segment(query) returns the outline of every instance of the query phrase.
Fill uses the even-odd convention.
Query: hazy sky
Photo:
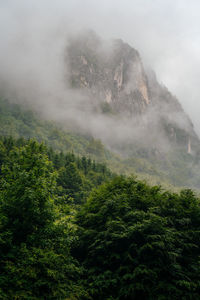
[[[65,44],[66,37],[70,34],[84,28],[91,28],[104,38],[120,38],[129,43],[139,51],[145,63],[153,68],[157,74],[158,79],[162,82],[176,95],[186,111],[192,119],[199,134],[200,134],[200,120],[199,116],[200,110],[200,0],[194,0],[68,0],[0,0],[0,77],[5,80],[9,80],[13,83],[21,78],[18,82],[23,88],[26,84],[26,75],[30,75],[33,69],[35,73],[32,77],[33,83],[37,84],[36,77],[42,82],[47,79],[50,87],[54,82],[56,77],[48,75],[53,72],[59,76],[59,69],[61,65],[60,55]]]

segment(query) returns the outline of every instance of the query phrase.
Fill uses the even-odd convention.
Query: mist
[[[0,34],[1,38],[0,65],[0,89],[2,94],[13,101],[21,102],[39,112],[46,118],[62,122],[66,127],[73,126],[90,133],[96,138],[101,138],[104,143],[109,144],[111,135],[106,128],[112,128],[112,134],[119,142],[139,137],[147,142],[145,129],[141,128],[133,132],[136,122],[132,121],[128,122],[122,119],[120,123],[115,117],[110,118],[93,112],[86,94],[78,91],[71,90],[67,84],[68,72],[67,66],[64,62],[66,48],[69,39],[81,31],[90,28],[106,40],[117,38],[121,38],[139,51],[145,65],[155,70],[159,81],[163,82],[178,98],[185,110],[190,116],[195,125],[196,130],[200,135],[200,123],[198,115],[200,104],[198,100],[199,95],[198,80],[200,72],[198,66],[200,62],[199,54],[200,42],[196,29],[199,25],[198,12],[200,5],[199,1],[189,1],[184,0],[175,2],[171,0],[161,1],[129,0],[122,1],[106,0],[97,3],[91,0],[84,1],[79,0],[67,1],[61,0],[56,2],[44,0],[40,1],[27,0],[17,1],[8,0],[0,2]],[[162,139],[158,139],[159,132],[155,130],[155,141],[167,147]]]

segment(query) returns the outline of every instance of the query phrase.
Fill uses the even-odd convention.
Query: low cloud
[[[67,43],[70,37],[76,34],[81,30],[91,28],[105,39],[116,38],[122,38],[140,52],[145,64],[155,70],[159,79],[177,96],[195,124],[196,130],[200,134],[200,126],[198,112],[200,108],[199,95],[199,54],[200,42],[196,29],[199,22],[197,12],[200,7],[199,1],[172,1],[172,0],[148,2],[144,0],[124,1],[104,0],[98,3],[91,0],[81,1],[82,0],[67,1],[61,0],[56,2],[44,0],[40,1],[24,1],[9,0],[1,2],[0,19],[1,46],[0,59],[0,88],[2,93],[11,100],[24,103],[40,112],[44,117],[60,121],[64,124],[73,124],[85,131],[89,131],[94,137],[101,138],[106,144],[110,144],[110,134],[107,128],[112,129],[112,137],[121,142],[144,136],[146,131],[142,128],[133,131],[136,125],[133,121],[120,120],[93,112],[88,97],[81,92],[72,90],[67,85],[68,70],[64,62]],[[155,141],[158,140],[158,134],[155,130]]]

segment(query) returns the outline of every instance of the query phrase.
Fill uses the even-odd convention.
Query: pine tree
[[[57,213],[54,207],[56,177],[51,162],[48,160],[45,147],[34,141],[30,141],[27,145],[20,148],[16,148],[11,151],[8,159],[2,168],[1,188],[0,197],[0,254],[1,258],[0,267],[1,276],[0,281],[0,299],[64,299],[74,297],[82,292],[82,287],[78,284],[80,270],[78,265],[70,255],[70,245],[73,238],[73,233],[66,221],[59,222],[56,218]]]

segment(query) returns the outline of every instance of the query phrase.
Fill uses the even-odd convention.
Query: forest
[[[0,194],[0,300],[200,300],[200,91],[199,87],[200,43],[199,33],[200,23],[200,0],[163,1],[129,0],[113,1],[73,0],[63,1],[8,0],[0,2]]]
[[[11,136],[17,139],[23,138],[28,139],[33,138],[43,143],[57,152],[69,153],[70,152],[80,157],[83,156],[104,164],[114,173],[126,175],[136,175],[139,179],[147,181],[151,185],[161,185],[166,189],[180,190],[180,188],[187,188],[200,189],[199,163],[200,159],[200,152],[193,156],[179,148],[173,152],[156,154],[156,149],[139,148],[137,144],[125,146],[122,142],[121,147],[130,152],[129,156],[120,154],[120,152],[112,151],[101,142],[101,140],[95,139],[90,135],[81,133],[75,130],[68,130],[58,123],[54,121],[46,120],[38,113],[25,106],[17,104],[0,96],[0,136]]]
[[[200,199],[191,189],[184,189],[178,193],[162,190],[161,186],[151,186],[133,176],[119,176],[110,171],[105,164],[96,162],[91,158],[76,155],[72,152],[59,152],[33,139],[1,137],[0,142],[0,271],[0,299],[108,299],[146,299],[151,300],[160,299],[200,299],[200,247],[199,243],[200,223]]]

